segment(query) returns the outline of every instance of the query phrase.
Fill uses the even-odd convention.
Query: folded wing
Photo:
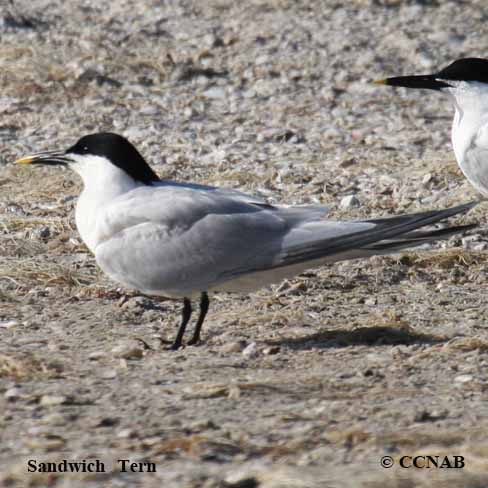
[[[249,203],[220,194],[197,191],[187,188],[162,187],[158,188],[141,188],[115,201],[106,210],[98,223],[100,240],[95,250],[96,259],[104,271],[114,279],[144,292],[169,296],[190,296],[201,291],[212,289],[234,289],[228,283],[251,274],[256,278],[247,288],[256,288],[280,279],[290,271],[294,273],[323,262],[388,252],[387,248],[401,248],[400,241],[394,239],[405,233],[412,242],[421,238],[410,233],[416,229],[468,209],[469,205],[450,209],[387,219],[353,222],[329,221],[323,219],[327,207],[276,207]],[[386,239],[393,240],[384,243],[385,249],[370,247]]]

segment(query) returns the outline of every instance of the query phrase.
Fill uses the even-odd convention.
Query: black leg
[[[209,300],[207,292],[202,292],[201,296],[200,307],[200,312],[197,323],[195,328],[194,333],[191,339],[188,343],[188,345],[193,345],[197,344],[200,340],[200,335],[201,329],[209,307]]]
[[[185,297],[183,302],[182,319],[181,323],[176,336],[175,340],[170,349],[173,350],[178,350],[181,346],[186,327],[190,319],[192,311],[191,302],[188,298]]]

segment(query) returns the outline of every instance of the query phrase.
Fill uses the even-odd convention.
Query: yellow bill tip
[[[375,84],[380,85],[386,85],[388,84],[388,80],[386,79],[377,79],[379,80],[375,80],[371,83]]]
[[[27,156],[20,158],[15,161],[15,164],[29,164],[33,162],[34,158],[33,156]]]

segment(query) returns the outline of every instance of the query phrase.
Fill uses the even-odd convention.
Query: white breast
[[[75,218],[77,227],[81,238],[93,253],[100,239],[98,221],[105,207],[116,198],[142,185],[133,180],[129,175],[119,168],[112,164],[106,158],[95,156],[76,156],[76,162],[71,166],[83,179],[84,188],[77,202]]]

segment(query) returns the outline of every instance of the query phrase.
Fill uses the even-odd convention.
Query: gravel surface
[[[410,92],[371,85],[371,79],[392,75],[430,72],[464,56],[487,56],[486,1],[386,0],[319,1],[293,0],[225,0],[117,1],[3,0],[0,11],[0,485],[18,487],[172,487],[203,488],[442,487],[488,487],[488,339],[486,203],[456,221],[481,223],[479,231],[421,251],[325,267],[248,296],[216,295],[203,331],[204,345],[169,353],[163,340],[174,338],[181,303],[153,300],[119,288],[102,275],[76,231],[72,212],[81,186],[76,176],[59,168],[16,167],[8,163],[33,151],[68,147],[82,135],[107,129],[128,136],[162,177],[221,185],[260,195],[274,202],[331,204],[334,218],[374,217],[464,203],[478,197],[458,170],[450,144],[450,102],[434,92]],[[106,465],[106,473],[28,473],[28,461],[57,462],[100,459]],[[464,469],[403,469],[397,465],[401,456],[465,456]],[[155,464],[156,472],[122,472],[119,459]],[[380,466],[381,456],[391,456],[396,464],[388,470]]]

